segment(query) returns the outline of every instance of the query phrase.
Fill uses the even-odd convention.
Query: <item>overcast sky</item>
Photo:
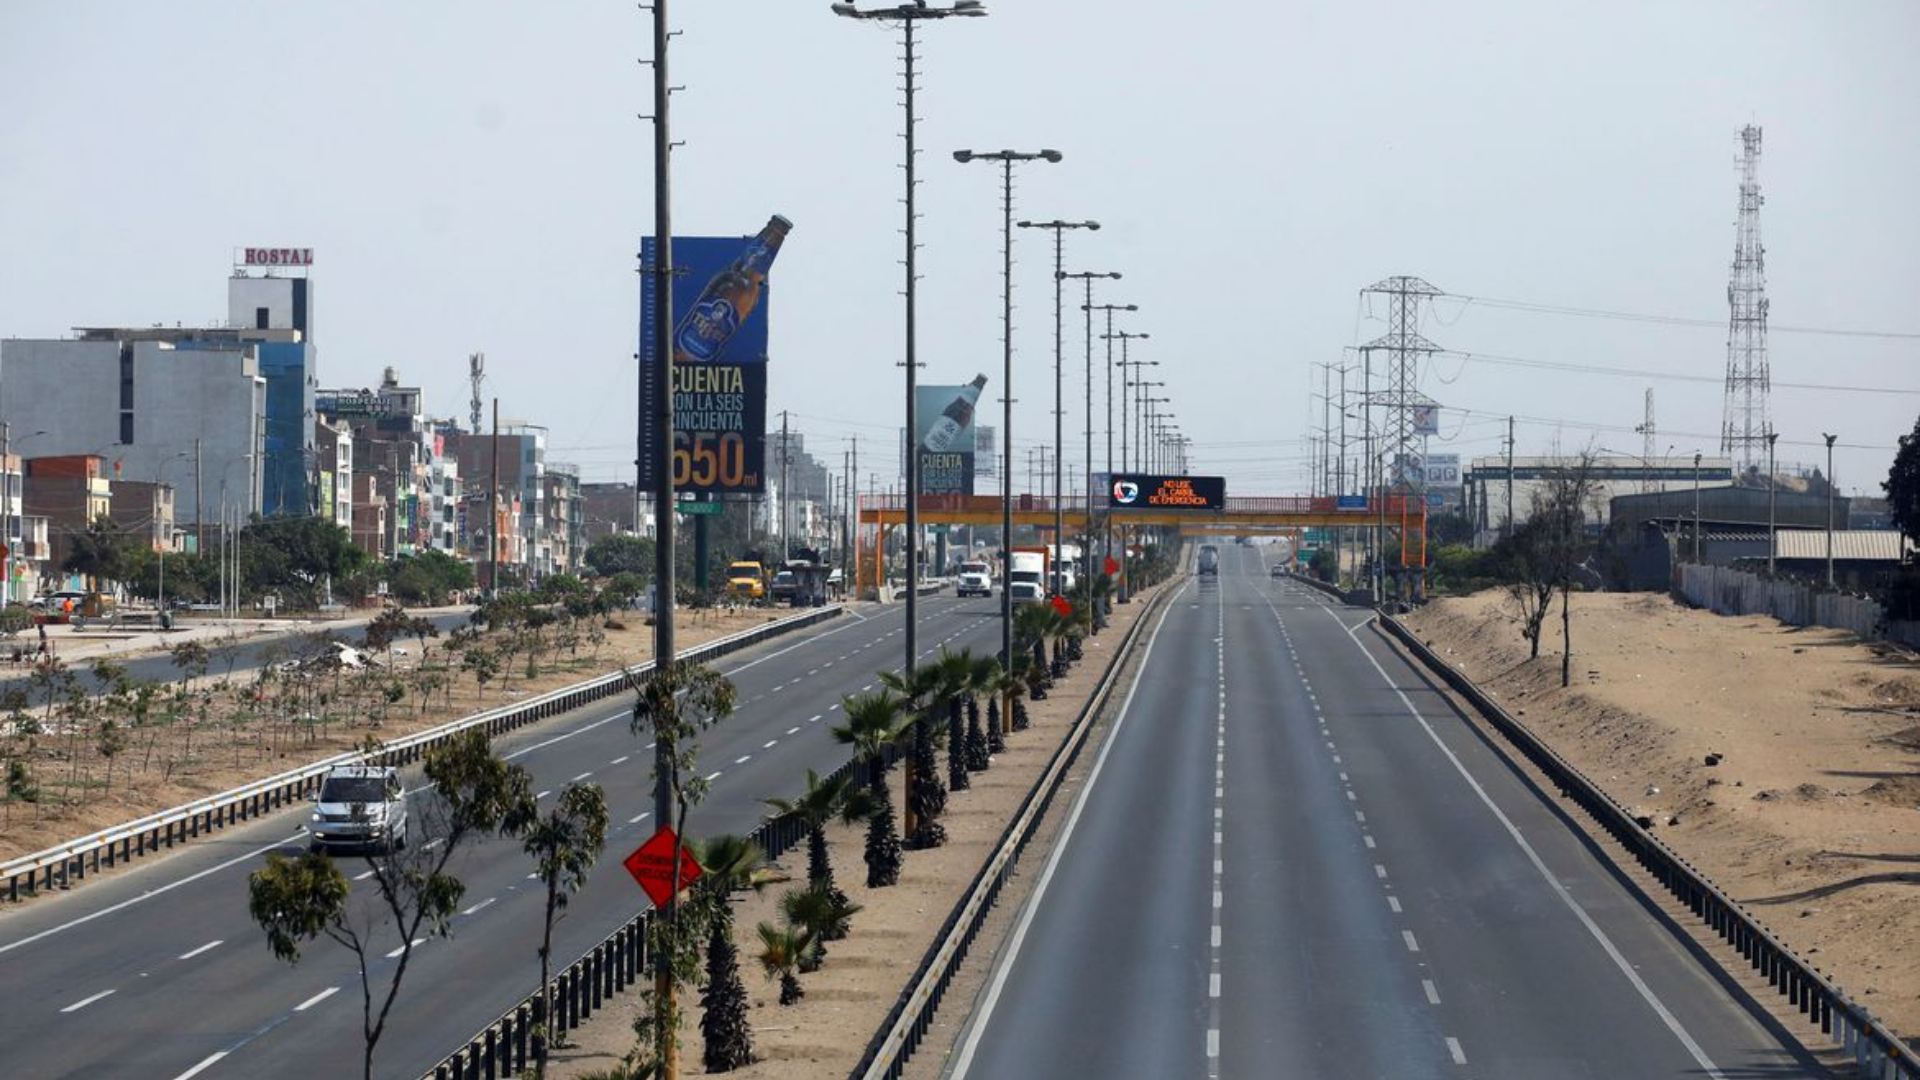
[[[1609,376],[1437,357],[1421,387],[1448,408],[1433,452],[1495,454],[1512,413],[1522,454],[1594,444],[1637,453],[1644,390],[1655,389],[1659,450],[1717,452],[1740,126],[1762,125],[1775,416],[1783,460],[1818,463],[1821,431],[1841,432],[1840,484],[1877,491],[1896,441],[1920,411],[1920,339],[1782,332],[1784,326],[1920,334],[1920,64],[1920,5],[1909,3],[1306,3],[990,0],[991,17],[930,24],[923,34],[921,355],[926,383],[960,383],[987,372],[993,423],[1000,389],[998,172],[950,160],[953,148],[1059,148],[1066,160],[1023,170],[1018,214],[1100,220],[1102,231],[1068,237],[1067,269],[1123,271],[1097,300],[1139,303],[1137,358],[1154,358],[1201,471],[1224,472],[1238,495],[1304,491],[1304,435],[1319,419],[1314,368],[1386,329],[1359,290],[1393,274],[1417,274],[1453,295],[1706,319],[1703,328],[1528,313],[1446,298],[1422,330],[1447,349],[1672,376]],[[63,336],[72,325],[220,322],[234,246],[312,246],[322,384],[368,386],[391,364],[443,415],[467,414],[466,354],[483,349],[503,413],[553,428],[553,459],[579,462],[589,480],[631,476],[638,237],[652,222],[646,11],[612,2],[123,0],[55,4],[8,0],[0,30],[0,336]],[[676,229],[682,235],[751,233],[776,211],[796,223],[772,276],[772,411],[790,409],[810,448],[833,460],[856,434],[871,467],[899,424],[901,313],[897,36],[832,16],[825,0],[680,1],[675,14]],[[1052,255],[1032,233],[1017,239],[1016,452],[1051,434]],[[1079,443],[1085,348],[1074,295],[1069,297],[1069,444]],[[1787,383],[1876,388],[1874,394],[1786,388]]]

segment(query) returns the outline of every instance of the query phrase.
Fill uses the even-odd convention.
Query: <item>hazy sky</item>
[[[1717,451],[1740,126],[1764,126],[1764,224],[1774,324],[1920,334],[1920,64],[1920,7],[1910,3],[1306,3],[990,0],[991,17],[930,24],[922,39],[922,380],[957,384],[985,371],[1000,395],[998,172],[950,160],[953,148],[1061,149],[1066,161],[1023,170],[1019,214],[1101,220],[1102,231],[1068,238],[1068,269],[1123,271],[1097,299],[1141,305],[1135,318],[1202,470],[1225,472],[1236,494],[1304,491],[1303,436],[1319,415],[1311,366],[1385,330],[1358,290],[1394,274],[1417,274],[1451,294],[1707,319],[1703,328],[1530,314],[1443,299],[1422,330],[1448,349],[1689,377],[1605,376],[1437,358],[1422,387],[1448,408],[1434,452],[1496,453],[1508,413],[1521,415],[1520,453],[1595,444],[1638,452],[1643,390],[1656,391],[1659,449]],[[232,247],[313,246],[322,383],[369,386],[387,364],[428,390],[433,412],[466,415],[466,354],[483,349],[504,414],[551,426],[555,459],[576,461],[590,480],[631,475],[638,237],[652,222],[646,14],[629,3],[333,0],[306,4],[203,0],[6,3],[0,28],[0,336],[57,336],[80,324],[220,321]],[[776,211],[796,223],[773,274],[772,402],[834,463],[849,436],[889,475],[900,401],[900,169],[897,36],[832,16],[825,0],[677,1],[675,221],[681,235],[750,233]],[[1782,460],[1818,462],[1821,430],[1841,432],[1840,483],[1874,489],[1920,407],[1920,339],[1774,333],[1774,381],[1879,388],[1867,393],[1775,388]],[[1016,452],[1051,434],[1052,254],[1030,233],[1016,249]],[[1079,443],[1084,347],[1075,294],[1069,300],[1069,444]]]

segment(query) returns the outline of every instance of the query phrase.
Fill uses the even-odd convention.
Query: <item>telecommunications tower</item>
[[[1760,234],[1760,211],[1763,201],[1757,177],[1762,145],[1762,128],[1749,124],[1741,130],[1740,185],[1736,243],[1727,294],[1730,311],[1721,451],[1735,461],[1736,469],[1752,471],[1765,459],[1768,439],[1772,431],[1769,413],[1770,378],[1767,345],[1768,302],[1765,285],[1764,250]]]
[[[485,370],[484,353],[476,352],[469,356],[469,378],[471,387],[470,410],[471,431],[476,435],[482,432],[482,391]]]

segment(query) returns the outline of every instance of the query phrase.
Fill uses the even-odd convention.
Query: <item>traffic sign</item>
[[[674,894],[673,867],[673,852],[678,849],[680,860],[678,885],[684,891],[702,876],[702,870],[689,851],[680,844],[673,828],[663,825],[644,843],[624,860],[623,865],[646,892],[656,908],[662,908]]]
[[[1120,565],[1118,561],[1111,556],[1106,556],[1104,563],[1104,571],[1107,576],[1114,576],[1120,569]]]
[[[1058,614],[1063,617],[1070,616],[1073,609],[1071,604],[1063,597],[1057,594],[1051,598],[1051,604]]]
[[[720,501],[685,501],[676,503],[675,509],[678,514],[697,516],[716,516],[723,513],[725,503]]]

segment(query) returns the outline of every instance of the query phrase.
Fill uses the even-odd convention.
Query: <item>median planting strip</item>
[[[341,754],[105,830],[0,865],[0,896],[12,902],[49,890],[69,888],[95,873],[306,800],[331,768],[345,764],[411,765],[454,735],[478,727],[495,736],[625,692],[630,678],[652,670],[650,662],[549,692],[523,702],[488,710],[394,740],[372,754]],[[844,609],[838,605],[814,609],[686,649],[684,659],[704,662],[840,615]]]

